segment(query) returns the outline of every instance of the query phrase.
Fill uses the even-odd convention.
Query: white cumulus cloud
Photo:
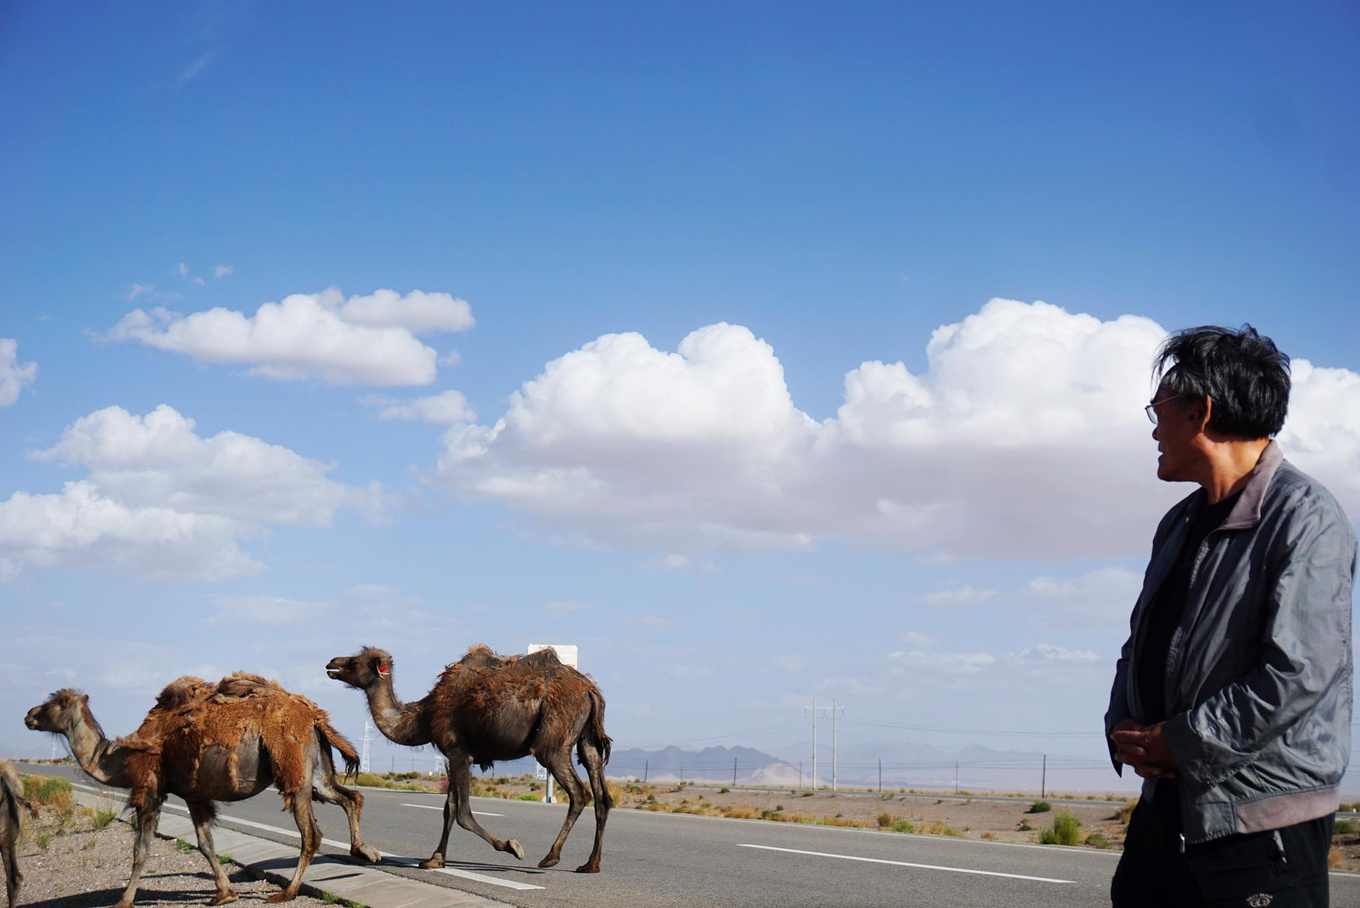
[[[342,506],[375,513],[381,507],[381,487],[361,489],[335,482],[326,475],[332,467],[300,456],[289,449],[235,432],[221,432],[206,439],[196,434],[194,422],[164,404],[143,417],[113,406],[81,418],[66,429],[55,446],[29,454],[35,459],[85,467],[88,477],[66,483],[61,494],[31,494],[20,490],[0,504],[0,581],[13,579],[26,569],[63,565],[129,572],[146,577],[217,581],[257,573],[264,566],[241,550],[241,542],[272,526],[327,526]]]
[[[217,515],[186,513],[162,507],[136,507],[105,497],[91,481],[67,482],[61,494],[31,494],[16,491],[7,501],[0,502],[0,556],[10,567],[5,573],[11,581],[25,569],[57,566],[94,567],[127,572],[154,579],[188,579],[216,581],[257,573],[264,567],[241,550],[237,542],[246,531],[238,522]]]
[[[252,317],[223,307],[186,315],[161,308],[128,312],[104,337],[110,342],[134,341],[212,363],[248,365],[254,373],[281,380],[316,378],[335,384],[402,386],[430,384],[436,377],[438,353],[417,339],[416,334],[437,331],[467,330],[473,324],[467,303],[444,294],[416,291],[404,297],[387,290],[346,300],[337,288],[314,294],[292,294],[280,302],[265,302]]]
[[[745,327],[720,323],[691,332],[673,353],[654,348],[639,334],[607,334],[553,361],[511,396],[506,412],[492,424],[459,424],[447,430],[433,480],[458,494],[497,501],[550,526],[560,537],[606,545],[652,547],[674,553],[741,548],[806,548],[825,538],[920,551],[928,556],[1054,558],[1140,555],[1161,512],[1190,489],[1155,480],[1155,445],[1142,409],[1152,390],[1149,368],[1166,331],[1149,319],[1127,315],[1107,322],[1045,303],[995,299],[961,321],[935,330],[926,348],[927,368],[915,375],[902,363],[865,362],[845,375],[842,403],[834,418],[816,422],[794,404],[774,350]],[[1298,361],[1294,405],[1282,441],[1290,457],[1335,489],[1355,514],[1360,511],[1360,437],[1355,373],[1320,369]]]
[[[372,492],[343,485],[326,477],[332,466],[302,457],[288,448],[228,430],[204,439],[195,432],[195,422],[163,404],[144,416],[134,415],[114,405],[81,418],[64,430],[56,446],[29,454],[34,459],[81,465],[91,470],[90,478],[103,492],[129,504],[141,506],[156,505],[193,513],[204,513],[260,523],[315,526],[327,526],[340,506],[367,503]]]
[[[0,407],[12,406],[17,400],[20,392],[24,386],[32,384],[36,379],[38,367],[35,362],[20,364],[17,357],[17,341],[9,338],[0,338]]]
[[[404,401],[382,395],[367,395],[359,400],[362,405],[379,409],[378,418],[385,420],[397,420],[416,421],[445,425],[474,422],[477,418],[476,412],[471,409],[465,396],[456,390],[449,390],[437,395],[416,398]]]

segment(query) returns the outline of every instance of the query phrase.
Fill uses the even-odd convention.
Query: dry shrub
[[[1346,865],[1346,859],[1342,852],[1335,848],[1331,848],[1327,857],[1327,865],[1330,870],[1344,870]]]
[[[25,799],[38,806],[50,808],[63,815],[72,815],[75,808],[72,783],[65,778],[31,775],[24,778]]]
[[[894,821],[893,816],[887,812],[883,812],[877,816],[877,823],[880,828],[890,828]]]
[[[745,819],[762,819],[761,812],[754,809],[729,806],[725,806],[720,809],[722,816],[730,818]]]
[[[963,837],[963,832],[942,822],[936,821],[922,831],[926,834],[940,836]]]

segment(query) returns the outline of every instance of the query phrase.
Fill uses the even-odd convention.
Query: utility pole
[[[833,726],[832,775],[832,790],[834,793],[837,789],[837,768],[838,764],[837,757],[837,709],[836,702],[833,698],[832,713]]]
[[[370,722],[366,716],[364,726],[360,764],[360,770],[366,773],[371,772],[371,758],[370,754],[371,736],[370,734],[371,728]]]
[[[832,707],[818,707],[814,697],[810,711],[812,720],[812,755],[811,788],[814,792],[817,788],[817,715],[820,710],[830,710],[833,718],[833,754],[832,787],[835,790],[835,776],[836,772],[835,755],[836,738],[835,733],[835,700]]]
[[[733,780],[733,786],[735,787],[737,783],[737,759],[738,758],[734,757]]]
[[[1046,793],[1046,754],[1043,754],[1043,763],[1041,779],[1041,798],[1045,797]]]

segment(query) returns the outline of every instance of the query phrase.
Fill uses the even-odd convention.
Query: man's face
[[[1195,469],[1201,461],[1199,448],[1195,443],[1201,431],[1202,407],[1194,402],[1186,403],[1176,399],[1165,387],[1159,387],[1152,403],[1159,418],[1151,436],[1158,442],[1159,455],[1157,474],[1159,479],[1170,482],[1179,481],[1197,481]]]

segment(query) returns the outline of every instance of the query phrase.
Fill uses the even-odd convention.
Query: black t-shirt
[[[1240,496],[1240,492],[1229,496],[1216,504],[1203,506],[1191,523],[1177,561],[1154,597],[1138,658],[1139,693],[1144,715],[1138,718],[1146,725],[1166,720],[1166,665],[1171,640],[1182,619],[1188,598],[1191,575],[1201,545],[1211,532],[1221,526]]]

